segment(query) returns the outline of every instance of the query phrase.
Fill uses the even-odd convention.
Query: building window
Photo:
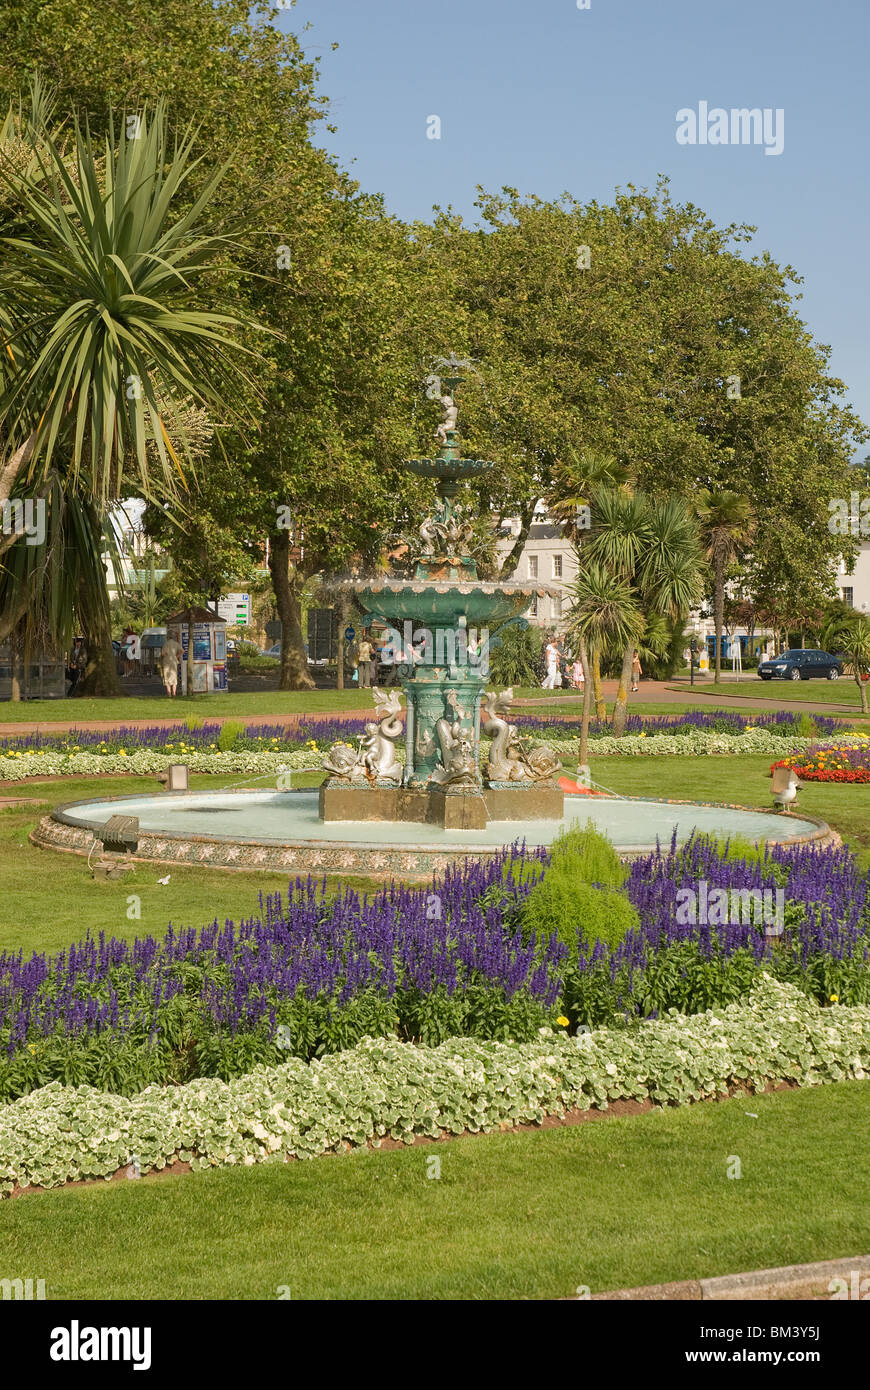
[[[536,594],[532,599],[529,611],[532,617],[538,617],[538,598]]]
[[[553,556],[553,578],[562,579],[563,569],[562,564],[563,558],[561,554],[557,554]]]
[[[529,577],[533,579],[538,579],[538,556],[530,556],[528,561],[529,567]]]
[[[854,607],[854,587],[844,587],[841,592],[842,600],[847,606]]]
[[[562,601],[561,597],[557,595],[552,597],[552,615],[554,619],[560,619],[562,615]]]

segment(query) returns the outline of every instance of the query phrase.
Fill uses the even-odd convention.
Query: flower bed
[[[424,889],[393,885],[368,898],[348,889],[329,899],[324,883],[296,880],[287,893],[269,895],[250,919],[127,941],[92,937],[57,955],[0,954],[0,1099],[9,1100],[57,1080],[131,1094],[147,1085],[214,1076],[230,1079],[293,1054],[305,1059],[354,1046],[366,1035],[389,1035],[435,1045],[454,1035],[529,1041],[540,1027],[563,1020],[569,1028],[617,1023],[624,1027],[674,1007],[690,1013],[743,998],[765,971],[823,1002],[870,1003],[868,884],[847,850],[805,846],[746,852],[701,837],[634,862],[623,889],[624,868],[600,835],[573,831],[549,853],[515,847],[500,856],[449,870]],[[783,916],[773,935],[756,913],[730,921],[684,919],[679,904],[701,884],[783,892]],[[597,888],[608,863],[601,847],[609,848],[612,870],[606,888]]]
[[[109,773],[157,774],[174,761],[187,762],[192,772],[220,775],[239,773],[266,776],[286,768],[299,771],[321,771],[323,751],[339,740],[354,744],[364,733],[364,719],[315,717],[294,726],[203,723],[197,726],[132,728],[123,726],[111,731],[74,730],[61,734],[37,733],[0,739],[0,782],[59,775],[92,776]],[[590,752],[597,756],[616,754],[625,756],[777,754],[787,737],[795,749],[811,748],[820,733],[832,733],[838,725],[834,720],[780,713],[753,718],[721,710],[650,718],[630,716],[625,736],[614,738],[608,725],[593,721],[590,727]],[[531,740],[548,742],[563,757],[575,758],[579,750],[579,718],[554,719],[519,714],[514,722]],[[400,762],[405,754],[400,744],[397,751]],[[489,756],[485,740],[481,757]]]
[[[121,1169],[138,1176],[180,1159],[195,1168],[309,1158],[391,1138],[405,1142],[540,1121],[573,1108],[606,1108],[609,1100],[627,1099],[685,1103],[787,1080],[803,1085],[865,1078],[870,1070],[870,1007],[820,1009],[796,990],[765,977],[745,1002],[690,1017],[672,1014],[630,1032],[602,1030],[570,1038],[547,1031],[524,1045],[456,1039],[429,1049],[393,1040],[368,1038],[352,1049],[306,1063],[294,1058],[277,1067],[260,1067],[228,1084],[215,1078],[167,1088],[150,1087],[130,1098],[57,1082],[0,1109],[0,1193],[6,1195],[19,1186],[53,1187],[80,1179],[108,1178]]]
[[[774,763],[771,767],[771,774],[776,766],[793,768],[802,780],[845,783],[870,783],[870,735],[855,731],[822,745],[813,744],[805,751],[797,751],[789,756]]]
[[[391,1034],[436,1043],[451,1035],[528,1038],[554,1015],[565,948],[557,939],[524,939],[515,913],[546,860],[545,852],[516,850],[448,871],[426,890],[393,885],[368,899],[348,888],[330,900],[324,882],[296,880],[286,893],[261,898],[261,912],[236,926],[230,922],[127,942],[91,937],[54,956],[0,953],[0,1098],[8,1099],[59,1078],[132,1093],[152,1081],[184,1080],[203,1075],[235,1076],[291,1053],[305,1057],[352,1046],[368,1033]]]

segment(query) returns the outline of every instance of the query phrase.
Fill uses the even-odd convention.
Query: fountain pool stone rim
[[[477,832],[445,831],[433,826],[413,826],[422,838],[404,843],[384,843],[389,826],[382,822],[365,822],[366,838],[264,837],[141,829],[134,861],[165,864],[188,864],[232,871],[259,871],[426,878],[468,858],[490,858],[515,841],[525,839],[530,846],[549,842],[541,837],[541,828],[554,822],[504,822],[503,837],[486,844],[472,838]],[[60,804],[38,822],[29,839],[38,846],[87,856],[93,848],[93,829],[105,822],[87,815],[88,808],[111,805],[113,811],[123,812],[125,803],[148,801],[162,807],[181,800],[198,802],[207,797],[242,799],[252,795],[265,796],[263,789],[223,789],[194,792],[115,796]],[[596,798],[566,794],[563,821],[585,818],[598,804],[619,802],[668,807],[690,806],[763,816],[786,829],[791,822],[797,833],[763,837],[767,844],[795,845],[813,843],[819,846],[842,843],[839,836],[827,823],[805,812],[798,815],[724,803],[642,797]],[[614,846],[624,860],[635,859],[656,849],[655,843]],[[269,794],[281,798],[282,804],[290,798],[317,798],[316,787]],[[497,824],[491,824],[489,834],[498,834]],[[426,838],[437,830],[437,842]]]

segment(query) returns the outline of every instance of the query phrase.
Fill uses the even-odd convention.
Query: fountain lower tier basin
[[[698,803],[565,795],[562,818],[529,822],[492,821],[482,830],[448,830],[420,823],[321,822],[317,788],[293,791],[219,791],[118,797],[64,804],[42,819],[30,838],[40,846],[87,855],[94,846],[93,831],[114,814],[138,817],[140,838],[133,858],[169,864],[200,864],[229,869],[426,877],[468,857],[487,858],[515,841],[525,839],[528,845],[548,845],[566,826],[591,820],[625,858],[635,857],[671,840],[674,831],[682,842],[695,830],[723,837],[739,835],[757,843],[839,843],[839,838],[825,823],[810,817]]]

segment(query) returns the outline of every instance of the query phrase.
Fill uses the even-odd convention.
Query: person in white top
[[[177,689],[179,665],[182,655],[182,647],[175,639],[168,637],[160,651],[159,662],[162,680],[167,694],[170,698],[176,697]]]
[[[559,665],[559,650],[554,638],[551,638],[545,650],[546,666],[546,675],[542,683],[542,689],[554,689],[560,676]]]

